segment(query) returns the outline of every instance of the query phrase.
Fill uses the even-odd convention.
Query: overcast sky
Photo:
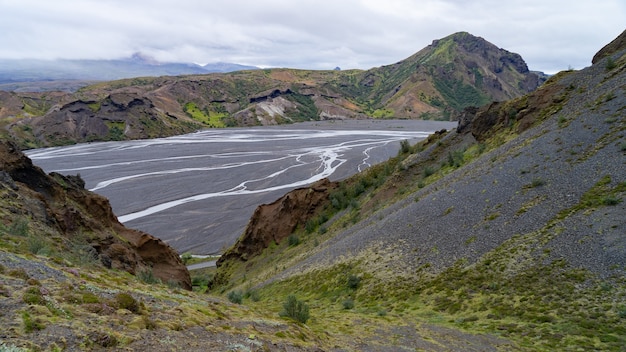
[[[207,63],[220,61],[268,67],[286,67],[312,69],[353,68],[365,69],[401,61],[437,39],[459,31],[465,31],[484,38],[497,46],[521,54],[531,69],[552,73],[572,67],[577,69],[589,66],[592,55],[626,29],[626,0],[333,0],[68,0],[0,0],[0,58],[68,58],[109,59],[129,57],[137,51],[163,61]]]

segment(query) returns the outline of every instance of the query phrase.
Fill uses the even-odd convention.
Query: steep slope
[[[207,127],[266,125],[323,119],[346,119],[379,117],[449,119],[452,113],[470,105],[480,105],[489,101],[512,98],[535,89],[540,82],[539,75],[530,72],[520,56],[498,48],[481,38],[465,33],[456,33],[433,43],[416,54],[398,63],[369,70],[319,71],[276,69],[242,71],[226,74],[194,75],[177,77],[137,78],[97,84],[84,88],[73,94],[29,93],[0,93],[0,120],[5,127],[4,134],[25,147],[57,145],[82,141],[151,138],[183,133]]]
[[[214,281],[220,288],[258,287],[270,306],[285,292],[294,292],[325,317],[327,331],[339,329],[346,323],[340,312],[348,308],[363,320],[382,313],[404,321],[436,322],[468,331],[498,334],[515,341],[514,350],[561,350],[574,349],[619,350],[626,344],[626,236],[626,172],[626,49],[622,44],[587,69],[559,73],[537,90],[521,98],[465,110],[457,130],[435,136],[385,164],[393,173],[382,172],[382,165],[335,187],[346,191],[331,193],[328,202],[308,210],[312,214],[324,214],[310,219],[304,227],[293,233],[298,242],[272,244],[259,256],[224,255]],[[255,234],[254,223],[263,223],[258,218],[244,234]]]
[[[46,175],[10,142],[0,142],[0,182],[2,197],[0,212],[2,223],[2,250],[31,252],[35,254],[44,252],[62,257],[63,253],[77,250],[76,257],[68,258],[69,262],[92,261],[105,267],[127,271],[132,274],[143,273],[153,275],[158,279],[178,285],[186,289],[192,289],[189,273],[175,251],[162,241],[148,234],[125,228],[114,215],[107,199],[85,190],[81,176],[68,177],[57,174]]]

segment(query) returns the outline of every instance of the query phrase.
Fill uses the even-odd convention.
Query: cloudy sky
[[[466,31],[486,39],[499,47],[521,54],[531,69],[552,73],[569,68],[581,68],[589,65],[593,54],[626,29],[626,1],[619,0],[332,0],[45,0],[0,0],[0,58],[76,58],[109,59],[129,57],[137,51],[163,61],[206,63],[222,61],[268,67],[286,67],[312,69],[353,68],[368,68],[393,63],[406,58],[437,39],[459,31]]]

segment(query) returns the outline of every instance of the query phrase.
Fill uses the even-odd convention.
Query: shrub
[[[230,302],[237,304],[241,304],[243,300],[243,296],[242,292],[238,290],[233,290],[235,291],[230,291],[227,296]]]
[[[8,276],[19,278],[26,280],[27,280],[31,277],[29,275],[24,268],[15,268],[17,269],[13,269],[8,272]]]
[[[192,254],[187,252],[188,253],[184,253],[181,257],[181,261],[182,259],[183,264],[187,265],[189,261],[193,258]]]
[[[296,246],[300,244],[300,240],[298,236],[294,234],[291,234],[288,238],[288,242],[289,246]]]
[[[294,295],[289,295],[283,305],[283,310],[279,316],[288,317],[298,322],[305,324],[308,320],[310,316],[309,313],[309,308],[307,304],[303,302],[298,300]]]
[[[73,241],[70,246],[68,259],[72,262],[79,266],[86,267],[95,265],[98,261],[99,256],[97,251],[94,247],[89,244],[81,243],[81,241]]]
[[[46,243],[42,238],[34,236],[29,236],[28,239],[27,243],[29,252],[36,255],[47,255],[50,251]]]
[[[317,223],[316,219],[309,219],[305,224],[305,230],[307,234],[314,232],[318,224]]]
[[[18,218],[18,219],[12,222],[8,229],[9,234],[16,236],[26,237],[28,235],[29,231],[28,222],[26,219],[22,218]]]
[[[161,283],[161,280],[155,277],[153,271],[151,270],[143,270],[138,272],[137,271],[136,277],[141,281],[148,284],[156,284]]]
[[[354,307],[354,300],[350,298],[349,298],[345,300],[344,300],[342,304],[344,309],[347,310],[353,309]]]
[[[39,287],[29,287],[26,291],[22,297],[23,302],[29,304],[41,305],[45,305],[45,300],[41,292]]]
[[[610,57],[607,59],[606,66],[606,70],[609,71],[610,71],[616,68],[617,66],[616,62],[615,61],[612,57]]]
[[[126,309],[134,313],[139,313],[140,307],[139,303],[129,294],[127,293],[118,293],[115,297],[115,301],[120,309]]]
[[[602,203],[605,205],[609,206],[613,206],[619,204],[622,200],[623,199],[613,196],[607,196],[602,199]]]
[[[423,177],[426,178],[434,174],[434,170],[431,167],[427,166],[423,169]]]
[[[410,152],[410,145],[409,141],[405,139],[400,142],[400,154],[406,154]]]
[[[354,275],[350,275],[347,280],[347,284],[348,288],[355,290],[357,289],[359,285],[361,280],[358,276]]]
[[[536,178],[532,180],[531,185],[532,188],[539,187],[545,185],[545,181],[543,179],[539,178]]]
[[[249,289],[251,290],[247,290],[244,296],[247,298],[251,299],[254,302],[258,302],[260,299],[260,295],[258,291],[257,290]]]

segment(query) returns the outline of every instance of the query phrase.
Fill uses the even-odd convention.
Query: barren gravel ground
[[[319,253],[288,270],[286,275],[361,253],[372,248],[391,248],[401,260],[395,260],[392,264],[397,271],[412,270],[427,263],[437,270],[448,266],[462,258],[473,261],[515,235],[531,237],[545,236],[552,259],[564,257],[575,267],[584,267],[602,276],[613,274],[616,266],[624,268],[624,249],[626,245],[626,217],[616,215],[626,213],[626,202],[607,208],[569,214],[565,220],[559,218],[563,212],[579,203],[584,193],[608,175],[613,186],[626,181],[626,155],[621,147],[626,141],[624,134],[626,119],[623,103],[626,99],[626,80],[622,78],[606,81],[604,65],[595,65],[578,74],[566,77],[561,84],[583,94],[583,98],[570,99],[557,114],[552,115],[547,121],[526,131],[506,145],[480,157],[473,163],[420,190],[352,227],[315,250]],[[460,142],[461,137],[454,132],[445,137],[449,140]],[[552,221],[557,221],[558,229],[545,228]]]

